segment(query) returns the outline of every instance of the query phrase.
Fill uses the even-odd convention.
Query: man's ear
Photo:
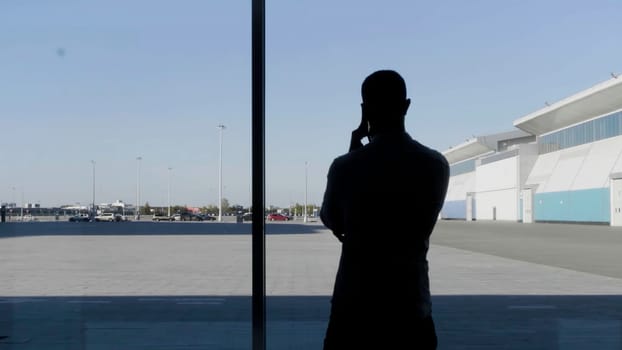
[[[411,103],[411,99],[407,98],[409,99],[406,99],[404,104],[403,115],[406,115],[409,107]]]

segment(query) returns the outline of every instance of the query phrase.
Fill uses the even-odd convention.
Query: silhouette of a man
[[[410,103],[403,78],[396,71],[382,70],[369,75],[362,84],[362,116],[360,126],[353,131],[349,153],[335,159],[330,167],[320,218],[343,245],[333,293],[330,318],[324,341],[324,349],[435,349],[438,344],[431,311],[427,255],[430,237],[446,195],[450,169],[445,158],[439,153],[413,140],[405,130],[404,120]],[[363,146],[361,139],[368,137],[370,142]]]

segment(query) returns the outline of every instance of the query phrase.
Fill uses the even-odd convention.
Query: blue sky
[[[0,201],[37,202],[45,206],[91,202],[92,160],[96,161],[96,202],[111,202],[118,199],[135,203],[137,156],[141,156],[141,202],[166,206],[169,166],[173,204],[202,205],[218,203],[218,124],[225,124],[223,147],[224,196],[231,202],[246,205],[250,203],[250,1],[96,1],[58,0],[52,1],[2,0],[0,10]],[[407,117],[407,130],[419,141],[441,151],[476,135],[510,130],[515,119],[609,78],[610,72],[622,72],[622,47],[620,43],[622,1],[615,0],[575,1],[435,1],[273,1],[267,0],[266,67],[267,204],[282,206],[304,201],[305,160],[309,162],[309,201],[320,204],[329,162],[347,149],[349,133],[359,123],[360,84],[366,75],[378,69],[393,68],[405,77],[413,104]]]

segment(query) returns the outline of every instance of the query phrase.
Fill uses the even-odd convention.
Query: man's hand
[[[350,145],[349,152],[364,147],[361,141],[364,137],[368,136],[368,123],[363,113],[361,120],[361,122],[357,129],[353,130],[351,136],[351,141]]]
[[[333,235],[339,240],[339,242],[343,243],[344,239],[345,236],[343,234],[339,233],[333,231]]]

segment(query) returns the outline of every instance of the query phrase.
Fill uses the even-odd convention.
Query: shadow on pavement
[[[0,224],[0,238],[26,236],[82,235],[93,235],[208,235],[213,234],[240,235],[251,234],[251,223],[215,223],[193,222],[91,222],[84,223],[64,222],[31,222],[29,223],[6,223]],[[317,224],[273,223],[266,223],[266,234],[306,234],[319,233],[326,230],[324,226]]]
[[[0,297],[0,336],[10,336],[0,340],[0,349],[105,349],[120,348],[143,349],[249,349],[251,340],[251,296],[173,296],[96,297]],[[433,296],[434,317],[439,338],[439,349],[583,349],[622,349],[622,296],[593,295],[589,296],[492,295]],[[330,296],[269,296],[267,300],[268,312],[268,349],[320,349],[329,313]],[[369,300],[377,303],[383,300]]]

